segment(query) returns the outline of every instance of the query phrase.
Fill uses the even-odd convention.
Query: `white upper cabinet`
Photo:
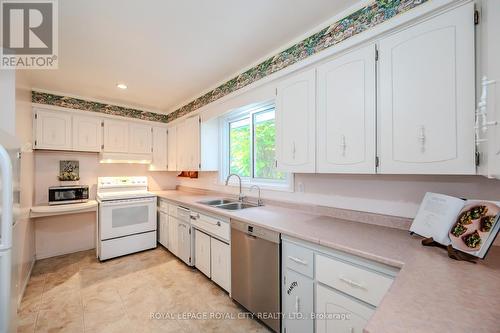
[[[129,126],[129,148],[128,152],[135,154],[150,154],[152,151],[152,130],[151,126],[142,124],[130,123]]]
[[[277,89],[276,108],[276,147],[277,169],[281,171],[309,173],[315,172],[315,68],[310,70],[296,74],[278,83]]]
[[[318,67],[317,71],[318,79],[317,150],[317,173],[375,173],[376,143],[376,75],[375,45],[370,45],[336,58]]]
[[[35,142],[35,148],[38,149],[63,150],[72,150],[72,137],[71,133],[72,129],[72,121],[71,114],[62,112],[42,109],[34,109],[34,114],[35,120],[34,124]]]
[[[379,95],[380,173],[392,174],[475,174],[474,119],[475,107],[474,44],[473,3],[470,3],[392,35],[380,41],[379,81],[380,85]]]
[[[73,150],[78,151],[99,152],[101,151],[103,130],[102,125],[102,119],[95,117],[75,115],[73,117]]]
[[[195,171],[200,169],[200,120],[199,115],[185,120],[183,128],[183,140],[185,141],[180,143],[184,145],[185,153],[183,162],[185,167],[184,170]]]
[[[186,119],[174,128],[169,128],[169,144],[175,145],[174,152],[169,153],[169,170],[184,171],[217,171],[219,158],[218,151],[219,142],[218,137],[218,119],[216,118],[206,121],[202,121],[200,116],[195,116]],[[175,136],[175,141],[170,142],[170,135]],[[173,160],[175,155],[175,161]]]
[[[176,171],[178,170],[177,165],[177,127],[173,126],[174,127],[169,127],[167,131],[168,135],[167,140],[167,159],[168,171]]]
[[[106,152],[123,153],[127,153],[129,144],[128,139],[128,123],[124,121],[105,119],[104,122],[104,146],[103,151]]]
[[[164,127],[153,127],[152,138],[153,149],[152,152],[152,162],[149,167],[149,170],[154,171],[167,171],[167,129]]]

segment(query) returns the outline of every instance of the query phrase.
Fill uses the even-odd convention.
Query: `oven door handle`
[[[107,207],[120,206],[124,204],[147,204],[154,203],[156,199],[157,198],[153,197],[151,198],[131,199],[123,199],[117,200],[101,201],[100,203],[102,207]]]

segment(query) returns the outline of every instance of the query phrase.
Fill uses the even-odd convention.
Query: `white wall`
[[[36,170],[35,183],[35,204],[48,204],[48,187],[61,185],[57,178],[59,171],[59,160],[79,160],[80,184],[90,185],[90,198],[94,199],[96,194],[97,176],[148,176],[149,190],[172,189],[176,187],[176,173],[168,172],[148,172],[147,165],[135,164],[99,164],[98,159],[98,153],[62,152],[37,150],[35,154],[35,166]],[[91,213],[38,218],[35,222],[36,234],[36,255],[38,259],[95,248],[96,240],[96,214]]]
[[[0,72],[0,128],[11,135],[15,135],[15,130],[16,126],[15,119],[15,106],[16,102],[15,93],[16,86],[15,77],[16,74],[14,70],[1,69]]]
[[[34,158],[33,153],[30,148],[22,149],[20,165],[20,204],[23,211],[23,217],[17,220],[13,230],[13,261],[17,269],[19,298],[21,298],[26,284],[29,278],[30,271],[35,259],[35,239],[33,222],[29,217],[29,209],[32,205],[34,196]],[[32,129],[31,106],[31,88],[26,77],[26,72],[21,71],[17,71],[16,76],[15,101],[15,122],[16,136],[21,142],[22,147],[31,147]]]

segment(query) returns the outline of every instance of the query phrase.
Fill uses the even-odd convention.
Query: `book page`
[[[465,201],[461,199],[441,194],[426,192],[416,216],[411,226],[410,231],[418,234],[424,237],[432,237],[435,241],[444,245],[450,244],[450,240],[448,234],[451,227],[455,221],[461,210],[464,207]]]

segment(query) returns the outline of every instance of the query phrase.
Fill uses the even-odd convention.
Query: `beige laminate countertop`
[[[189,207],[268,228],[290,236],[393,266],[401,269],[391,287],[367,325],[365,330],[370,333],[383,332],[500,332],[500,246],[493,246],[486,259],[475,264],[451,260],[444,249],[422,247],[420,243],[421,237],[412,236],[406,231],[305,213],[291,209],[273,206],[266,206],[235,211],[228,211],[204,205],[196,202],[217,197],[172,190],[153,192],[158,196]]]

